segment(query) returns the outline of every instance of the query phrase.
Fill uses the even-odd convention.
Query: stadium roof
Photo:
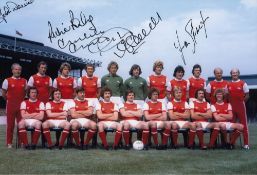
[[[257,89],[257,74],[253,74],[249,75],[240,75],[240,79],[244,80],[246,82],[250,89]],[[223,76],[223,79],[227,80],[231,80],[231,77],[229,76]],[[208,80],[208,82],[213,80],[216,78],[212,77],[209,77]]]
[[[76,57],[63,52],[50,47],[46,46],[42,43],[37,42],[20,38],[16,38],[16,46],[15,51],[18,52],[22,53],[35,55],[54,59],[70,62],[81,64],[85,64],[89,63],[93,64],[97,67],[101,67],[102,62],[93,60]],[[10,51],[14,51],[15,43],[15,37],[6,35],[0,34],[0,49],[8,50]]]

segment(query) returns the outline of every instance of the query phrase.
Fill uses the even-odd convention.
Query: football
[[[136,140],[133,144],[133,149],[138,150],[143,150],[144,146],[143,142],[139,140]]]

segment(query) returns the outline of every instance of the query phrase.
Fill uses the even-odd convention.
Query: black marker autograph
[[[1,24],[4,20],[5,23],[7,23],[7,21],[6,17],[11,13],[18,10],[23,8],[33,3],[35,1],[33,0],[23,0],[25,1],[21,4],[18,4],[14,2],[10,1],[8,1],[4,4],[7,4],[1,8],[0,9],[0,22]]]
[[[205,37],[207,38],[206,22],[209,17],[204,18],[201,11],[200,10],[201,19],[200,24],[198,24],[195,28],[193,25],[193,20],[191,19],[188,21],[185,27],[185,31],[189,36],[191,39],[193,43],[193,48],[192,53],[195,54],[197,42],[197,37],[196,37],[203,28],[205,32]],[[184,41],[183,44],[181,44],[178,33],[178,32],[176,29],[177,45],[174,41],[174,47],[179,50],[180,54],[181,52],[181,57],[183,61],[183,62],[186,66],[186,61],[184,56],[183,49],[187,48],[191,43],[187,41]]]
[[[49,33],[48,37],[51,43],[52,43],[54,39],[58,39],[57,42],[59,48],[63,49],[67,48],[72,53],[74,53],[81,49],[87,49],[91,53],[99,53],[101,57],[101,55],[105,52],[115,49],[114,53],[117,57],[122,58],[126,52],[129,53],[134,54],[138,53],[138,49],[145,43],[145,38],[150,35],[150,34],[156,27],[162,19],[161,18],[158,12],[156,12],[157,16],[157,19],[153,17],[150,18],[151,20],[148,25],[149,28],[145,29],[141,29],[141,31],[136,34],[129,30],[125,28],[121,27],[115,27],[102,31],[97,29],[93,21],[94,17],[90,14],[87,18],[82,11],[79,18],[75,18],[73,13],[71,10],[69,11],[70,17],[69,26],[65,27],[61,29],[57,27],[54,30],[50,21],[48,21]],[[66,40],[62,37],[70,32],[82,27],[87,28],[86,32],[84,32],[82,36],[77,38],[73,40]]]

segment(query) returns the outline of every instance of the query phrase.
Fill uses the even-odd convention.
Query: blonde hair
[[[153,71],[155,71],[156,67],[159,66],[163,69],[164,69],[164,65],[163,67],[164,63],[160,60],[158,60],[154,62],[153,67]]]

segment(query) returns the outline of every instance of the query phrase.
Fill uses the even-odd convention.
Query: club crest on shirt
[[[38,80],[35,82],[38,84],[41,82]]]

